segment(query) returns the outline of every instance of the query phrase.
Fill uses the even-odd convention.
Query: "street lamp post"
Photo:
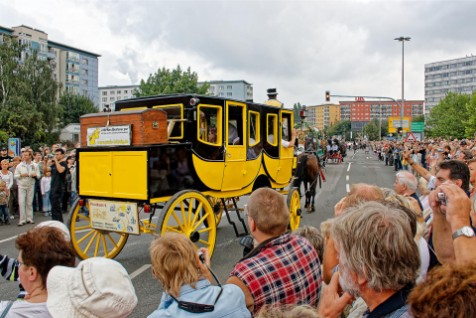
[[[403,125],[404,105],[404,45],[405,41],[409,41],[412,39],[409,37],[405,37],[401,36],[399,37],[394,39],[394,40],[402,42],[402,97],[401,101],[400,120],[400,125],[403,129]]]

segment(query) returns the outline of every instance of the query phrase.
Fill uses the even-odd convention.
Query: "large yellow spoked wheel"
[[[212,207],[214,215],[215,215],[216,224],[217,228],[222,218],[223,212],[224,211],[223,206],[221,199],[214,197],[210,196],[206,196],[209,201]]]
[[[162,211],[158,222],[157,233],[161,235],[167,232],[173,232],[185,234],[198,247],[206,247],[209,251],[212,256],[215,246],[216,238],[216,223],[215,214],[209,200],[204,195],[197,191],[191,190],[184,190],[177,193],[167,202]]]
[[[291,231],[293,231],[298,228],[300,224],[302,211],[301,208],[301,200],[299,192],[297,188],[293,188],[289,190],[287,198],[287,203],[290,213],[290,220],[289,227]]]
[[[74,205],[70,214],[69,226],[71,237],[73,247],[78,257],[84,260],[91,257],[99,257],[114,258],[120,253],[127,241],[129,234],[123,233],[119,233],[96,229],[92,228],[89,215],[89,204],[86,200],[86,203],[82,208],[79,204],[79,200],[77,200]]]

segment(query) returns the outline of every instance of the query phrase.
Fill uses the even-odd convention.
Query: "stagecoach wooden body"
[[[71,210],[69,223],[73,245],[79,257],[84,259],[93,256],[116,257],[123,248],[129,235],[156,232],[160,234],[169,231],[184,233],[199,247],[206,247],[213,253],[216,237],[217,227],[223,213],[233,227],[237,236],[249,233],[236,200],[260,187],[271,187],[286,195],[291,214],[290,229],[299,227],[301,210],[299,192],[295,189],[286,190],[292,178],[292,170],[295,163],[294,149],[283,147],[283,141],[290,141],[294,119],[292,110],[261,104],[206,96],[188,95],[168,95],[133,99],[116,102],[116,112],[84,115],[81,119],[81,148],[77,150],[77,183],[79,198]],[[230,211],[237,212],[237,218],[230,218]]]

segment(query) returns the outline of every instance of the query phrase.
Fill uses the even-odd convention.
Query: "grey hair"
[[[396,178],[398,178],[400,184],[401,184],[405,185],[408,189],[412,191],[416,191],[418,183],[418,182],[415,176],[411,173],[407,171],[401,171],[396,174]]]
[[[409,221],[408,215],[397,206],[387,206],[377,202],[366,202],[358,206],[350,208],[343,214],[334,220],[331,232],[340,253],[340,263],[361,277],[366,279],[368,287],[378,292],[387,289],[398,290],[407,284],[415,282],[419,270],[420,262],[418,247],[413,239],[412,231]]]
[[[309,241],[310,244],[314,247],[317,252],[320,259],[322,259],[324,250],[324,237],[319,230],[315,227],[306,225],[306,226],[299,228],[294,231],[293,230],[293,234],[298,235],[304,238]]]

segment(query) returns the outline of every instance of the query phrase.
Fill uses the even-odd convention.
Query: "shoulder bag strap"
[[[9,311],[13,304],[13,301],[9,301],[6,307],[0,317],[1,318],[5,318],[7,315]]]

